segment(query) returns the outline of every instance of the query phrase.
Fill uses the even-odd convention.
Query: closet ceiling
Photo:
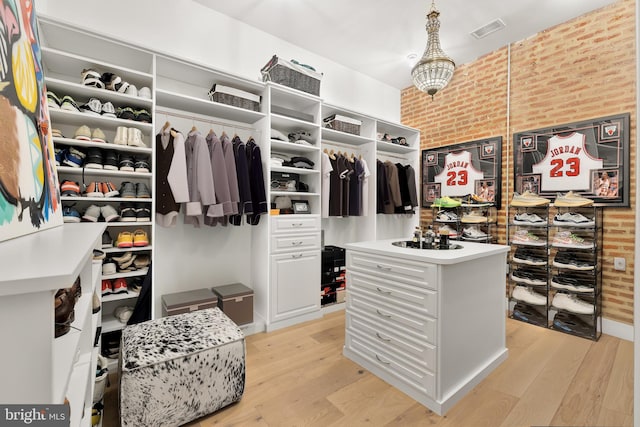
[[[358,70],[392,86],[401,89],[411,85],[410,72],[412,65],[406,56],[412,52],[421,57],[426,44],[425,18],[432,1],[424,0],[236,0],[231,1],[209,0],[194,1],[350,68]],[[459,65],[472,61],[480,56],[611,3],[616,0],[436,0],[436,7],[441,13],[440,39],[443,50]],[[480,40],[469,34],[497,19],[501,19],[507,27]],[[306,58],[294,58],[304,63]]]

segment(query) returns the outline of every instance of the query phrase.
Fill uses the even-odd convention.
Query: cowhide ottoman
[[[245,344],[243,332],[218,307],[153,320],[127,327],[122,331],[119,394],[121,425],[135,427],[178,426],[215,411],[239,400],[243,394],[245,382]]]

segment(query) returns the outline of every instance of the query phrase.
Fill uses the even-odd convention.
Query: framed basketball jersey
[[[629,207],[629,113],[619,115],[561,125],[514,134],[514,191],[521,193],[527,190],[554,200],[558,193],[572,191],[588,198],[601,205]]]
[[[487,139],[466,142],[422,151],[422,207],[430,207],[436,198],[447,196],[456,197],[475,194],[500,206],[501,198],[501,173],[502,137],[494,137]]]

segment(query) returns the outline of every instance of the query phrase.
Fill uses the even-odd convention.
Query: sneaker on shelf
[[[134,146],[146,148],[146,146],[143,141],[143,136],[141,130],[136,128],[128,128],[128,137],[127,142],[129,146]]]
[[[113,246],[113,240],[108,230],[103,231],[101,247],[104,249],[105,248],[112,248]]]
[[[151,259],[149,255],[148,255],[142,254],[144,255],[138,255],[133,262],[134,266],[138,269],[140,269],[145,268],[149,266],[151,262]]]
[[[75,207],[71,206],[63,206],[63,222],[66,223],[79,223],[81,220],[80,214]]]
[[[110,258],[106,258],[103,262],[102,269],[102,274],[105,275],[111,275],[116,273],[117,271],[115,262]]]
[[[127,283],[125,279],[123,278],[119,278],[115,280],[113,284],[113,293],[116,294],[128,293]]]
[[[119,195],[119,191],[118,191],[113,183],[109,182],[103,182],[99,185],[101,185],[101,190],[104,195],[104,197],[110,198],[111,197],[116,197]]]
[[[115,309],[114,314],[114,315],[121,323],[126,324],[132,315],[134,310],[134,308],[129,306],[120,306]]]
[[[110,205],[105,205],[100,208],[101,209],[101,213],[106,222],[109,222],[116,221],[120,216],[114,207]]]
[[[116,131],[116,135],[114,139],[114,144],[119,145],[128,145],[128,129],[125,127],[119,126],[121,127],[117,127]]]
[[[141,182],[137,182],[139,183],[136,183],[136,198],[151,198],[151,193],[148,187],[145,183]]]
[[[142,87],[138,92],[138,97],[145,99],[151,99],[151,92],[149,88],[147,87]]]
[[[443,196],[445,197],[437,198],[435,199],[432,205],[432,207],[436,207],[451,208],[461,206],[461,201],[457,200],[454,199],[447,196]]]
[[[466,207],[486,207],[493,206],[494,203],[481,197],[473,193],[462,197],[461,206]]]
[[[78,182],[67,180],[63,180],[60,186],[61,195],[69,197],[81,197],[80,191],[80,187]]]
[[[455,239],[459,237],[458,232],[454,229],[445,224],[445,225],[440,226],[438,229],[438,234],[448,233],[446,234],[448,234],[450,238],[454,238]]]
[[[103,151],[103,169],[108,170],[118,170],[119,168],[118,156],[115,150],[107,149]]]
[[[56,109],[60,109],[61,107],[61,101],[54,92],[51,91],[47,91],[47,103],[49,107],[49,108]]]
[[[133,258],[133,254],[130,252],[126,252],[122,255],[118,257],[113,257],[113,260],[119,264],[121,264]]]
[[[546,265],[546,258],[542,257],[531,251],[524,248],[517,248],[512,258],[512,261],[517,263],[535,266],[542,266]]]
[[[590,249],[594,247],[593,242],[584,241],[585,239],[569,231],[558,231],[554,236],[552,242],[552,246],[557,247],[571,248],[582,249]]]
[[[90,147],[87,151],[85,166],[85,168],[90,169],[103,169],[103,157],[101,149],[94,147]]]
[[[579,280],[574,277],[572,277],[565,275],[553,275],[551,282],[551,286],[557,289],[562,289],[582,293],[589,293],[593,294],[595,290],[594,287],[586,286]]]
[[[129,248],[133,247],[133,234],[130,232],[120,232],[117,237],[116,246],[119,248]]]
[[[113,284],[111,280],[109,279],[103,279],[101,284],[102,290],[102,297],[113,294]],[[103,262],[103,275],[104,273],[104,264]],[[115,273],[111,273],[109,274],[113,274]]]
[[[104,197],[104,193],[102,191],[102,187],[100,182],[91,182],[87,187],[85,192],[85,196],[88,197],[97,197],[101,198]]]
[[[534,286],[547,286],[547,281],[542,279],[540,276],[531,271],[521,269],[517,269],[511,272],[511,279],[516,282],[525,283]]]
[[[137,213],[132,203],[124,203],[121,205],[120,220],[122,222],[137,222]]]
[[[137,260],[137,255],[132,255],[132,257],[131,257],[125,261],[119,262],[118,265],[118,269],[120,272],[124,272],[135,271],[136,269],[134,265],[134,262],[136,258]]]
[[[83,126],[78,127],[75,132],[74,135],[74,139],[80,140],[83,141],[91,141],[92,137],[92,135],[91,131],[89,127],[85,125],[81,125]]]
[[[555,256],[552,263],[555,267],[568,269],[580,271],[586,271],[593,270],[595,267],[593,263],[586,261],[581,260],[577,258],[574,254],[568,251],[558,251]]]
[[[536,292],[527,287],[518,285],[514,287],[512,294],[512,298],[529,304],[536,305],[546,305],[548,299],[543,295]]]
[[[135,164],[134,160],[132,156],[126,153],[122,153],[120,154],[119,165],[119,170],[122,171],[135,172],[135,167],[134,169]]]
[[[76,168],[80,168],[83,164],[86,154],[83,152],[73,147],[69,147],[66,153],[65,159],[63,160],[63,164],[69,166]]]
[[[116,110],[117,118],[129,120],[134,120],[135,118],[135,111],[130,107],[121,107]]]
[[[136,187],[134,183],[127,181],[121,182],[120,195],[123,198],[136,198]]]
[[[556,308],[568,311],[573,313],[580,314],[594,314],[594,305],[586,302],[580,299],[576,296],[567,294],[562,292],[557,292],[552,301],[552,306]]]
[[[145,109],[141,109],[139,110],[135,110],[134,112],[135,116],[134,120],[140,122],[147,123],[151,123],[152,119],[150,113]]]
[[[463,229],[462,238],[463,240],[478,241],[483,241],[489,238],[487,234],[475,227],[467,227]]]
[[[522,245],[539,246],[547,246],[547,241],[542,239],[536,235],[527,230],[517,230],[514,234],[512,241],[514,243]]]
[[[91,141],[101,143],[107,143],[106,136],[103,131],[99,128],[95,128],[92,133],[91,136]]]
[[[142,159],[136,159],[134,165],[134,171],[137,172],[144,173],[148,173],[150,172],[149,165],[147,161]]]
[[[101,101],[96,98],[91,97],[88,102],[80,106],[80,110],[84,113],[90,114],[93,115],[100,115],[102,111],[102,105]]]
[[[149,205],[145,203],[137,203],[136,206],[135,210],[136,214],[136,221],[139,222],[147,222],[151,221],[151,215]]]
[[[583,197],[577,194],[572,191],[563,194],[559,192],[554,202],[554,206],[559,207],[575,207],[590,206],[594,204],[593,200]]]
[[[63,110],[74,112],[80,112],[80,109],[75,101],[71,96],[67,95],[62,98],[61,106],[59,107]]]
[[[52,137],[55,138],[65,138],[65,137],[61,132],[59,129],[53,128],[52,131]]]
[[[129,83],[124,81],[118,76],[112,73],[104,72],[101,77],[101,80],[105,83],[106,89],[114,91],[121,93],[126,93]]]
[[[116,118],[116,112],[115,108],[111,102],[106,102],[101,104],[101,115],[105,117]]]
[[[514,307],[512,314],[512,317],[519,320],[538,325],[547,326],[547,314],[546,307],[541,310],[537,308],[538,306],[529,305],[521,302],[517,302]]]
[[[551,201],[548,199],[540,196],[527,190],[523,194],[514,193],[511,203],[512,206],[521,207],[531,207],[548,205]]]
[[[125,93],[130,96],[138,97],[138,91],[136,86],[132,84],[130,84]]]
[[[68,152],[68,148],[66,147],[62,147],[56,146],[55,148],[54,146],[55,160],[56,166],[58,166],[62,165],[66,157]]]
[[[92,313],[94,314],[98,313],[101,309],[101,302],[99,297],[98,296],[96,291],[94,291],[92,299]]]
[[[102,260],[106,258],[106,255],[104,251],[97,249],[93,249],[93,261]]]
[[[562,213],[559,213],[554,216],[553,223],[555,225],[562,225],[578,227],[594,227],[595,223],[594,219],[585,217],[585,216],[579,213],[571,212],[566,212]]]
[[[463,223],[487,223],[488,221],[488,217],[484,216],[482,212],[478,210],[473,210],[473,211],[466,213],[464,213],[461,219],[462,224]]]
[[[441,210],[437,212],[436,216],[436,220],[440,222],[457,222],[458,218],[457,214],[455,212],[451,211],[443,210]]]
[[[128,287],[131,292],[139,294],[140,291],[142,287],[142,279],[139,277],[133,277],[128,285]]]
[[[72,322],[73,322],[75,313],[74,311],[75,301],[69,294],[62,289],[61,289],[55,294],[54,305],[54,319],[55,323],[54,330],[54,339],[64,335],[70,331]]]
[[[101,79],[101,74],[93,69],[83,69],[81,75],[82,80],[82,84],[86,86],[90,86],[102,89],[104,89],[105,85]]]
[[[140,229],[138,229],[134,231],[133,236],[133,246],[137,247],[141,247],[148,246],[149,242],[147,234],[144,230]]]
[[[99,207],[95,205],[90,205],[86,210],[82,218],[85,220],[92,222],[98,222],[98,220],[101,214],[100,207]]]
[[[534,213],[525,212],[523,213],[515,214],[513,223],[517,225],[532,225],[545,226],[547,225],[547,221],[538,215]]]

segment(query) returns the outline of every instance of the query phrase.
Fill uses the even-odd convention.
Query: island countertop
[[[399,238],[383,240],[358,242],[346,244],[346,249],[381,255],[389,255],[402,258],[403,259],[436,264],[454,264],[501,253],[506,253],[510,250],[509,246],[505,245],[481,243],[465,241],[451,241],[452,244],[459,245],[463,248],[446,250],[434,249],[422,249],[401,247],[393,245],[394,242],[411,240],[407,238]]]

